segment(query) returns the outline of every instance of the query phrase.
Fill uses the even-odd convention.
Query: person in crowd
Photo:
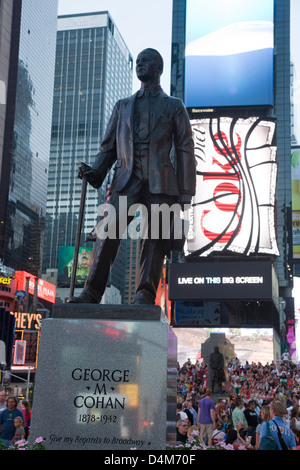
[[[223,421],[222,419],[223,425],[222,429],[225,434],[226,434],[229,428],[232,424],[231,418],[228,414],[227,417],[226,415]]]
[[[237,428],[237,424],[240,422],[243,422],[246,430],[248,429],[248,425],[243,409],[244,405],[242,400],[239,396],[236,401],[236,406],[233,411],[232,414],[232,422],[235,429]]]
[[[15,434],[14,420],[17,416],[21,417],[23,422],[23,416],[22,411],[17,408],[18,403],[16,397],[7,397],[7,406],[5,410],[0,414],[0,439],[3,443],[9,447]]]
[[[234,390],[234,393],[238,395],[239,395],[241,387],[242,387],[242,383],[241,382],[240,377],[237,371],[236,370],[234,374],[231,378],[231,384]]]
[[[186,443],[188,430],[190,426],[188,420],[179,419],[176,424],[176,438],[177,444],[179,444]]]
[[[27,400],[22,400],[20,408],[23,414],[24,418],[25,437],[25,439],[27,439],[29,435],[30,431],[30,425],[32,412],[30,408],[30,406]]]
[[[199,384],[203,386],[204,384],[204,377],[205,377],[207,372],[207,368],[205,362],[203,361],[198,369],[196,373],[196,379]]]
[[[224,420],[226,415],[229,415],[229,413],[226,407],[226,400],[222,399],[219,399],[215,409],[215,413],[216,421],[223,420]]]
[[[193,403],[191,399],[183,403],[184,413],[185,411],[191,424],[191,426],[196,425],[197,425],[197,412],[193,407]]]
[[[234,450],[238,450],[242,445],[244,448],[248,448],[249,445],[247,441],[247,433],[244,426],[244,423],[245,422],[241,421],[237,423],[236,429],[233,429],[233,428],[229,430],[225,441],[226,445],[230,444],[233,446]]]
[[[177,402],[177,414],[179,414],[181,419],[183,420],[187,420],[188,418],[187,412],[183,411],[183,404],[181,402]]]
[[[280,441],[280,436],[278,432],[280,433],[285,445],[287,448],[287,450],[296,450],[296,443],[294,435],[291,429],[288,428],[284,423],[283,417],[286,413],[286,409],[281,401],[277,400],[270,404],[270,418],[269,425],[271,437],[274,439],[279,450],[285,450]],[[260,439],[267,435],[267,424],[268,423],[264,422],[261,427],[260,434]]]
[[[225,433],[223,429],[223,422],[222,420],[218,420],[217,423],[216,427],[213,432],[212,436],[213,442],[214,444],[218,444],[224,441]]]
[[[186,396],[189,392],[189,390],[186,384],[186,382],[179,382],[178,386],[179,392],[183,398],[186,397]]]
[[[259,419],[257,414],[255,410],[256,404],[255,400],[250,400],[247,404],[246,408],[244,411],[244,415],[247,421],[248,426],[247,428],[248,436],[252,436],[255,432],[256,428],[259,423]]]
[[[0,390],[0,413],[6,409],[6,395],[5,390]]]
[[[295,438],[296,444],[296,450],[300,450],[300,431],[298,430],[294,430],[293,433]]]
[[[212,437],[213,431],[215,427],[215,405],[213,400],[211,399],[212,391],[211,389],[206,389],[206,396],[199,401],[198,408],[198,413],[197,424],[199,428],[200,432],[200,438],[205,442],[204,440],[207,436],[207,442],[208,446],[212,446]]]
[[[16,416],[14,419],[15,433],[12,439],[12,443],[13,445],[17,442],[25,439],[25,430],[23,426],[23,418],[19,417],[21,416]]]
[[[258,424],[255,431],[255,449],[257,450],[259,446],[260,438],[260,431],[262,423],[270,420],[270,406],[267,404],[266,404],[262,406],[260,411],[261,423]]]
[[[287,348],[282,355],[282,361],[287,362],[289,362],[291,358],[290,359],[290,355]]]
[[[300,430],[300,411],[298,407],[294,407],[292,411],[291,412],[291,428],[293,431],[298,430]]]

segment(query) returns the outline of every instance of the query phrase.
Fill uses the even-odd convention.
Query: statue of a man
[[[219,350],[218,346],[215,346],[214,351],[214,352],[210,354],[209,359],[209,366],[211,370],[212,391],[214,392],[215,383],[216,384],[217,384],[219,388],[219,392],[222,392],[222,383],[225,379],[224,368],[224,359],[223,355]]]
[[[180,99],[166,95],[160,85],[160,77],[163,71],[163,59],[155,49],[145,49],[138,56],[136,62],[136,74],[141,83],[141,89],[131,97],[119,100],[115,106],[104,136],[100,150],[92,167],[82,164],[79,170],[79,178],[85,176],[89,184],[98,189],[102,184],[109,170],[114,166],[114,176],[111,184],[109,205],[115,211],[108,211],[107,226],[115,227],[116,237],[96,235],[90,270],[82,293],[77,297],[73,297],[69,302],[84,303],[99,303],[105,290],[110,269],[118,251],[122,234],[118,230],[121,224],[119,210],[121,196],[126,196],[126,226],[133,220],[133,215],[128,215],[128,209],[134,205],[141,204],[147,208],[148,237],[141,240],[141,252],[138,282],[134,303],[139,304],[154,304],[162,270],[164,258],[172,249],[172,244],[161,236],[151,237],[151,206],[166,204],[169,208],[175,204],[187,208],[195,192],[196,170],[192,132],[186,108]],[[170,159],[171,149],[174,144],[174,162]],[[110,212],[116,215],[112,222],[109,217]]]

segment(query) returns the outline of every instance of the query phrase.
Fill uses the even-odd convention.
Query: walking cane
[[[78,256],[79,252],[81,235],[83,220],[85,204],[86,197],[87,181],[86,177],[84,175],[82,178],[82,183],[80,203],[78,218],[76,233],[75,245],[73,261],[72,272],[70,286],[69,301],[73,297],[74,293],[75,284],[78,261]]]

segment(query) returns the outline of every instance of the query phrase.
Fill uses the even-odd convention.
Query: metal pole
[[[83,220],[85,205],[86,196],[87,180],[83,175],[82,182],[81,195],[77,226],[76,232],[75,245],[73,262],[71,279],[70,286],[69,301],[73,297],[74,293],[75,284],[77,267],[78,263],[78,258],[80,243],[81,235]]]
[[[27,382],[26,395],[26,399],[28,402],[29,395],[29,391],[30,375],[30,369],[28,369],[27,376]]]
[[[29,283],[30,277],[26,277],[26,285],[25,289],[26,293],[26,297],[25,312],[28,313],[29,313]]]

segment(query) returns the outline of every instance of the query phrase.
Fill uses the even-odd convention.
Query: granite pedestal
[[[31,433],[32,441],[40,436],[45,437],[47,450],[129,450],[133,448],[140,450],[163,450],[167,444],[172,445],[176,440],[176,383],[177,339],[161,309],[156,306],[144,306],[69,304],[54,307],[53,318],[43,320],[41,326],[41,335],[32,414]]]

